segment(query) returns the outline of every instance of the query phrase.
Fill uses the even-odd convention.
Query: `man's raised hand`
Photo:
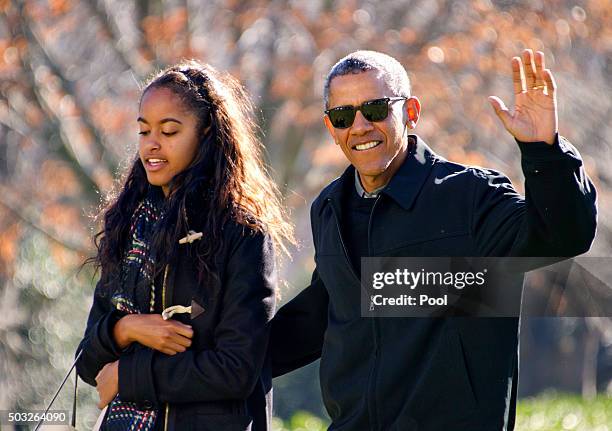
[[[518,140],[524,142],[544,141],[552,146],[558,129],[556,93],[556,85],[551,71],[545,68],[544,55],[541,51],[536,51],[535,58],[532,50],[525,49],[521,58],[516,56],[512,60],[512,64],[515,100],[514,112],[510,112],[502,100],[495,96],[490,96],[489,101],[506,129]]]

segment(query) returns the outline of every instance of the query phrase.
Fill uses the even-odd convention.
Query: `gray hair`
[[[411,85],[406,71],[399,61],[389,55],[376,51],[360,50],[349,54],[338,61],[331,69],[325,80],[324,89],[324,95],[325,109],[329,108],[329,93],[331,81],[336,77],[351,74],[357,74],[372,70],[380,72],[383,79],[390,88],[394,96],[410,97]]]

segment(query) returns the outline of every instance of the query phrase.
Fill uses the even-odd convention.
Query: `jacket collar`
[[[436,160],[441,158],[437,154],[433,152],[419,136],[415,135],[409,135],[409,148],[407,157],[403,163],[387,185],[380,193],[386,195],[391,198],[405,210],[410,210],[418,195]],[[343,191],[349,186],[354,188],[354,181],[355,169],[351,164],[338,179],[331,184],[326,201],[332,203],[336,208],[340,208],[340,202]],[[326,206],[322,205],[319,212]]]

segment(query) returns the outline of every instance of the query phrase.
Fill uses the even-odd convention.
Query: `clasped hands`
[[[184,352],[191,344],[194,330],[189,326],[174,320],[164,320],[160,314],[131,314],[121,318],[114,326],[113,335],[118,347],[124,349],[134,342],[138,342],[142,345],[156,350],[168,355]],[[96,376],[97,389],[99,396],[98,408],[102,408],[110,403],[118,392],[118,372],[119,360],[105,365]]]

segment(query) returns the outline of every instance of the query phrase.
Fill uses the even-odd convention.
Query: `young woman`
[[[255,138],[250,101],[236,81],[207,65],[193,61],[170,67],[152,79],[143,90],[139,107],[139,152],[120,191],[104,212],[104,229],[96,235],[97,255],[93,260],[101,269],[101,277],[96,287],[85,334],[79,346],[83,352],[77,364],[79,377],[98,388],[101,408],[108,405],[102,430],[269,430],[271,413],[271,377],[267,352],[269,324],[275,306],[275,253],[293,239],[292,229],[281,206],[277,190],[262,164],[259,141]]]

